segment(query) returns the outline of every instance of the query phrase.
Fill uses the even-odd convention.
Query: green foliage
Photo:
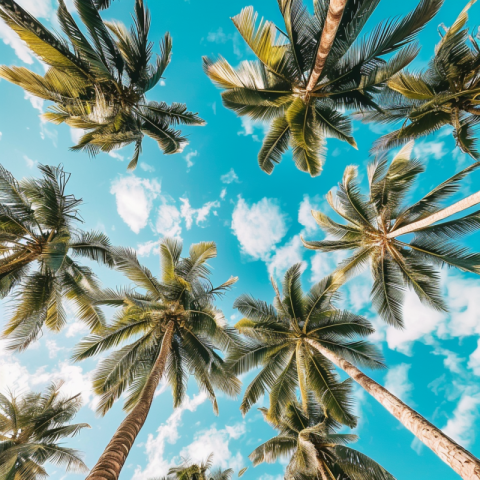
[[[447,310],[440,289],[440,276],[436,267],[446,266],[458,268],[463,271],[480,274],[480,255],[458,246],[454,241],[479,229],[480,225],[480,210],[461,218],[434,225],[415,231],[413,239],[409,242],[386,236],[396,231],[441,210],[441,202],[460,190],[460,180],[480,166],[479,162],[464,169],[438,186],[413,205],[405,205],[405,199],[413,189],[417,176],[425,170],[421,161],[410,158],[413,147],[412,141],[398,153],[389,165],[385,155],[381,156],[368,166],[368,172],[370,191],[368,197],[360,192],[356,168],[351,166],[346,168],[343,179],[335,194],[329,193],[327,199],[332,209],[348,223],[339,224],[321,212],[312,212],[314,219],[329,237],[321,241],[302,241],[307,248],[326,252],[341,250],[353,251],[352,255],[341,263],[335,274],[347,279],[370,263],[373,280],[371,295],[374,307],[386,322],[397,327],[403,327],[402,305],[406,288],[412,288],[422,302],[438,310]]]
[[[374,346],[360,339],[374,332],[370,323],[365,318],[335,308],[339,285],[331,275],[315,285],[307,294],[303,293],[300,282],[301,264],[296,264],[286,272],[283,283],[283,295],[274,283],[276,295],[273,307],[244,294],[236,300],[234,306],[245,317],[236,324],[237,330],[247,338],[242,345],[235,345],[228,357],[230,368],[238,376],[260,366],[260,371],[247,388],[240,409],[245,414],[267,391],[271,394],[268,417],[274,421],[279,418],[287,405],[295,400],[297,387],[300,391],[303,408],[308,408],[308,396],[312,392],[318,402],[325,406],[336,421],[353,427],[357,423],[352,411],[351,380],[341,382],[332,364],[307,342],[312,339],[355,364],[375,368],[383,367],[381,356]]]
[[[70,424],[81,406],[81,400],[79,395],[67,398],[60,395],[61,384],[57,385],[52,384],[44,393],[30,393],[21,397],[0,395],[0,478],[7,480],[40,480],[49,476],[43,466],[48,463],[63,467],[69,472],[87,473],[88,469],[81,459],[80,453],[73,449],[62,446],[60,441],[65,438],[75,436],[84,428],[90,428],[88,424]]]
[[[336,433],[340,425],[329,416],[328,410],[323,410],[313,396],[309,395],[305,407],[295,401],[287,405],[278,419],[272,420],[266,409],[261,409],[265,419],[272,427],[278,431],[277,435],[255,449],[249,457],[255,466],[264,462],[272,463],[282,458],[289,458],[285,476],[285,480],[305,480],[315,478],[327,478],[347,480],[395,480],[393,476],[371,458],[345,445],[358,440],[355,434]]]
[[[127,168],[133,170],[137,164],[144,135],[152,137],[166,155],[181,152],[188,142],[173,125],[205,125],[204,121],[195,114],[187,111],[186,105],[174,102],[170,107],[166,103],[148,102],[145,96],[161,79],[171,59],[172,41],[168,32],[160,43],[161,52],[153,63],[153,42],[148,40],[151,20],[149,12],[142,0],[135,0],[132,28],[128,29],[120,22],[104,22],[98,12],[97,8],[107,8],[110,0],[74,0],[77,12],[89,36],[85,36],[66,7],[64,0],[59,0],[58,19],[64,37],[52,33],[13,0],[6,0],[0,4],[0,16],[26,43],[32,52],[49,67],[43,77],[23,67],[0,67],[0,77],[18,85],[34,96],[53,102],[53,106],[44,115],[45,119],[57,124],[65,123],[71,127],[86,130],[73,150],[85,150],[92,155],[121,148],[129,144],[135,144],[135,152]]]
[[[219,390],[230,396],[236,396],[240,389],[240,382],[227,367],[218,352],[226,352],[239,341],[235,330],[227,325],[222,313],[214,305],[215,298],[229,288],[238,279],[232,278],[219,287],[213,287],[209,280],[210,272],[206,261],[216,257],[217,251],[214,242],[203,242],[190,246],[189,257],[181,258],[182,245],[178,240],[165,238],[160,244],[160,253],[162,272],[160,279],[156,279],[151,272],[140,264],[133,250],[121,248],[112,249],[115,267],[132,281],[136,289],[106,290],[96,293],[93,298],[95,306],[106,305],[118,307],[112,323],[83,340],[75,350],[74,359],[81,360],[120,346],[100,363],[93,377],[94,390],[101,397],[98,409],[103,415],[122,394],[126,392],[125,410],[130,411],[137,403],[161,349],[167,327],[173,323],[174,330],[167,361],[164,378],[172,390],[174,406],[179,406],[185,397],[188,379],[192,374],[202,391],[208,395],[214,407],[214,411],[218,412],[215,390]]]
[[[467,12],[475,1],[469,2],[451,27],[447,28],[443,25],[442,37],[427,68],[419,72],[402,71],[389,79],[387,88],[380,97],[382,109],[375,112],[362,112],[357,116],[366,122],[374,121],[388,124],[402,122],[402,127],[382,137],[374,144],[374,150],[383,150],[402,145],[410,141],[433,133],[448,125],[453,128],[452,133],[459,148],[476,160],[480,160],[480,153],[477,147],[477,128],[480,121],[480,113],[478,96],[480,92],[477,79],[480,72],[480,47],[478,43],[479,35],[470,35],[468,29],[464,28],[468,19]]]
[[[75,257],[83,257],[111,267],[114,263],[110,253],[110,241],[102,232],[82,232],[76,226],[81,220],[77,209],[82,201],[65,192],[69,177],[62,167],[40,166],[42,177],[34,179],[26,178],[19,182],[4,168],[0,165],[0,298],[11,296],[12,315],[3,333],[10,341],[9,348],[21,350],[37,339],[44,327],[56,332],[62,329],[66,322],[64,303],[68,299],[76,308],[76,315],[94,331],[104,323],[103,313],[96,307],[91,305],[89,295],[98,288],[96,277],[91,269],[78,263]]]
[[[356,147],[349,116],[343,113],[347,108],[375,114],[380,111],[378,97],[388,81],[413,60],[418,52],[418,46],[410,43],[427,22],[434,16],[442,4],[442,0],[421,0],[413,12],[402,18],[387,20],[379,24],[368,34],[360,36],[367,21],[377,6],[380,0],[361,0],[347,3],[332,47],[321,75],[313,89],[307,92],[308,82],[313,69],[329,4],[328,0],[315,1],[315,12],[311,15],[301,0],[285,0],[278,3],[285,25],[284,31],[271,22],[258,18],[252,7],[246,7],[232,19],[240,34],[256,56],[256,61],[244,61],[235,69],[223,57],[215,61],[204,57],[204,70],[214,84],[221,88],[224,106],[234,111],[240,116],[247,116],[255,120],[272,121],[258,157],[260,168],[270,174],[289,146],[293,148],[293,158],[298,168],[316,177],[322,171],[325,138],[335,137]]]

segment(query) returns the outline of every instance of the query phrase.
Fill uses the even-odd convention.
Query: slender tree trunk
[[[398,236],[414,232],[429,226],[435,223],[480,203],[480,191],[479,191],[471,195],[442,210],[423,219],[393,231],[387,234],[387,238],[394,238]]]
[[[123,421],[117,430],[96,464],[85,480],[117,480],[124,464],[137,436],[145,422],[153,400],[155,391],[164,372],[166,362],[171,346],[171,342],[173,333],[174,323],[170,322],[167,326],[162,342],[161,350],[140,398],[139,402]]]
[[[323,462],[317,457],[317,468],[321,475],[322,480],[332,480],[331,476],[328,473]]]
[[[343,370],[369,393],[385,408],[421,441],[465,480],[480,480],[480,460],[447,436],[441,431],[414,410],[409,407],[383,387],[363,373],[349,362],[329,350],[314,340],[309,339],[305,341],[334,364]]]
[[[336,36],[337,31],[339,26],[348,0],[330,0],[330,4],[318,48],[314,67],[310,75],[306,90],[309,92],[314,88],[322,72]]]

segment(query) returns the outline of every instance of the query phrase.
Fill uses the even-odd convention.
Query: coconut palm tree
[[[39,166],[42,177],[33,179],[25,178],[19,182],[0,164],[0,298],[12,295],[11,302],[13,313],[3,333],[10,341],[10,348],[21,350],[37,339],[44,327],[55,332],[62,329],[66,322],[64,299],[70,300],[76,307],[76,315],[93,330],[98,329],[104,321],[101,309],[91,305],[88,294],[98,288],[96,278],[91,269],[78,263],[77,257],[83,257],[113,267],[113,260],[109,253],[110,243],[106,235],[96,232],[85,232],[75,227],[81,220],[78,210],[81,200],[65,192],[70,175],[64,171],[63,167]]]
[[[476,160],[480,160],[480,154],[477,148],[476,129],[480,120],[480,102],[477,97],[480,93],[480,48],[477,37],[471,36],[465,26],[468,18],[467,14],[468,10],[476,0],[471,0],[450,28],[441,25],[440,33],[443,35],[435,50],[434,56],[425,70],[413,72],[403,71],[392,77],[388,82],[388,87],[381,96],[382,109],[377,111],[362,112],[357,116],[366,122],[398,123],[402,122],[401,128],[381,137],[374,145],[375,150],[386,149],[402,145],[413,139],[428,135],[448,125],[453,127],[452,133],[459,148]]]
[[[302,0],[280,0],[279,5],[285,25],[285,32],[271,22],[262,19],[257,25],[257,16],[252,7],[248,7],[232,19],[239,32],[257,57],[257,61],[244,61],[236,69],[221,57],[217,62],[204,57],[204,70],[216,85],[223,89],[222,96],[224,105],[241,116],[247,116],[254,120],[272,121],[258,156],[260,168],[270,175],[289,145],[293,148],[293,158],[297,167],[313,176],[321,174],[326,137],[335,137],[356,147],[349,116],[343,112],[347,109],[366,111],[379,109],[375,99],[388,80],[412,61],[418,53],[418,47],[410,43],[427,22],[436,14],[443,0],[421,0],[415,10],[403,18],[392,19],[381,22],[366,36],[359,37],[365,24],[378,5],[379,0],[320,0],[314,2],[314,13],[310,14]]]
[[[297,402],[289,403],[278,420],[274,420],[270,418],[266,409],[260,409],[264,415],[266,421],[280,433],[255,449],[249,457],[255,466],[264,462],[272,463],[283,457],[289,458],[285,478],[289,480],[295,479],[348,480],[396,480],[393,476],[372,459],[358,451],[346,446],[348,444],[357,440],[357,436],[352,434],[337,433],[339,426],[318,403],[313,397],[309,397],[306,410]]]
[[[134,24],[129,30],[120,22],[104,22],[100,16],[93,0],[74,0],[77,12],[90,37],[85,36],[67,9],[63,0],[59,0],[58,21],[64,34],[63,38],[51,32],[13,0],[0,0],[0,16],[26,43],[33,53],[49,67],[43,77],[23,67],[0,67],[0,77],[18,85],[34,96],[53,102],[48,112],[43,115],[45,119],[57,124],[65,123],[71,127],[86,131],[72,150],[85,150],[94,155],[101,151],[109,152],[129,144],[136,144],[128,169],[136,167],[141,150],[144,134],[154,139],[166,155],[180,152],[188,142],[175,127],[180,124],[193,125],[204,125],[204,121],[189,111],[184,103],[147,102],[145,95],[160,81],[171,58],[172,40],[167,32],[161,43],[161,53],[152,65],[153,43],[149,41],[150,15],[142,0],[136,0],[133,17]]]
[[[79,452],[73,449],[62,446],[60,441],[65,438],[75,436],[84,428],[91,428],[88,424],[83,423],[77,424],[70,423],[81,407],[82,402],[79,394],[72,397],[65,397],[60,394],[61,383],[49,386],[44,393],[29,393],[23,396],[5,395],[0,393],[0,478],[7,480],[38,480],[49,477],[43,465],[50,463],[64,467],[67,472],[75,472],[86,473],[88,469],[82,460]]]
[[[234,472],[233,469],[222,470],[219,468],[212,470],[212,463],[214,454],[212,452],[205,462],[197,463],[193,463],[186,459],[179,465],[170,469],[167,478],[178,480],[231,480]]]
[[[307,414],[309,395],[313,394],[318,402],[322,404],[332,419],[351,426],[356,424],[348,400],[349,380],[340,384],[335,381],[335,367],[340,368],[371,395],[421,441],[435,453],[464,479],[480,479],[480,461],[420,415],[379,384],[359,370],[354,364],[375,367],[382,366],[380,355],[370,343],[356,339],[366,336],[374,331],[370,323],[362,317],[337,309],[334,304],[341,283],[338,276],[329,276],[314,286],[307,295],[303,293],[300,280],[301,264],[296,264],[286,272],[283,283],[283,296],[274,283],[275,297],[273,306],[245,295],[239,298],[235,305],[245,317],[237,323],[236,328],[249,339],[243,346],[232,349],[229,362],[236,375],[261,366],[261,370],[246,390],[241,409],[245,413],[261,396],[266,390],[270,390],[270,405],[266,417],[276,423],[289,403],[296,401],[296,387],[299,386],[302,408]]]
[[[143,293],[130,288],[117,291],[107,290],[96,296],[96,304],[119,307],[111,325],[81,342],[75,351],[74,360],[80,360],[93,356],[129,341],[126,345],[120,348],[101,361],[93,379],[94,390],[101,396],[98,411],[103,415],[123,393],[127,391],[125,409],[128,413],[88,477],[88,480],[106,479],[117,479],[130,450],[147,417],[157,387],[161,379],[171,386],[174,406],[179,406],[185,396],[189,376],[193,375],[201,390],[207,394],[213,404],[214,412],[218,413],[215,389],[232,396],[239,394],[240,382],[225,366],[217,351],[228,351],[236,341],[235,330],[227,326],[223,315],[214,305],[214,299],[232,286],[238,278],[233,277],[218,287],[213,287],[209,280],[210,271],[206,262],[216,256],[217,250],[213,241],[191,245],[188,258],[181,258],[182,244],[175,239],[163,239],[160,245],[162,273],[160,280],[156,279],[147,268],[140,265],[133,250],[119,248],[114,250],[117,269],[125,274]]]
[[[240,408],[244,415],[268,390],[270,399],[269,417],[277,420],[288,403],[295,400],[297,387],[299,389],[303,407],[307,408],[308,392],[313,392],[319,402],[325,405],[335,420],[351,427],[356,426],[356,418],[353,414],[350,394],[351,380],[341,382],[330,363],[307,343],[310,338],[321,341],[356,364],[373,368],[383,368],[381,355],[374,346],[360,339],[375,331],[366,318],[335,308],[335,301],[338,296],[338,287],[333,277],[328,277],[314,286],[307,295],[303,294],[300,281],[301,264],[296,264],[286,272],[283,282],[284,297],[272,279],[276,295],[273,307],[248,295],[243,295],[237,299],[234,305],[245,317],[235,325],[239,332],[247,336],[249,340],[233,349],[229,356],[229,364],[235,374],[241,375],[261,365],[261,371],[246,389]]]
[[[345,169],[343,180],[335,194],[329,192],[327,199],[332,209],[345,220],[347,224],[339,224],[321,212],[311,212],[318,225],[331,237],[320,241],[302,241],[307,248],[327,252],[350,250],[354,253],[339,264],[336,274],[347,278],[370,264],[373,280],[371,295],[374,306],[385,321],[396,327],[403,327],[402,307],[405,288],[412,288],[422,302],[438,310],[447,310],[440,291],[440,278],[437,267],[445,266],[454,267],[464,271],[480,274],[480,253],[472,253],[454,241],[480,228],[480,211],[442,223],[437,222],[456,212],[450,206],[442,211],[440,203],[459,190],[461,180],[480,166],[478,163],[471,165],[442,183],[418,201],[408,206],[403,202],[413,188],[418,175],[424,171],[424,166],[420,161],[411,158],[413,142],[403,148],[389,164],[385,155],[375,160],[368,168],[369,196],[362,194],[358,183],[356,167],[350,166]],[[466,208],[472,204],[463,200],[454,205]],[[399,239],[402,235],[414,233],[413,239]]]

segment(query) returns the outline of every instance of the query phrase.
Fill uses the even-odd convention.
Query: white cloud
[[[453,418],[449,419],[446,425],[443,429],[444,433],[466,447],[472,444],[475,439],[475,430],[474,425],[480,414],[480,392],[473,392],[471,387],[467,387],[456,407],[453,413]]]
[[[117,151],[113,150],[109,152],[108,151],[108,155],[113,158],[120,161],[124,161],[124,156],[118,153]]]
[[[182,203],[180,210],[181,215],[185,220],[187,231],[191,228],[195,216],[196,218],[196,225],[198,226],[206,220],[212,209],[220,207],[220,202],[218,201],[208,202],[198,209],[192,208],[188,198],[179,198]]]
[[[144,162],[140,162],[140,164],[139,165],[142,170],[149,172],[154,172],[155,170],[156,169],[152,166]]]
[[[187,397],[180,407],[176,408],[164,424],[160,425],[157,431],[157,435],[149,434],[145,446],[145,450],[148,460],[147,466],[142,470],[139,465],[135,470],[132,480],[143,480],[150,477],[161,477],[166,475],[171,466],[175,463],[175,459],[165,460],[165,449],[166,443],[175,444],[180,437],[178,430],[181,424],[182,416],[186,410],[193,412],[208,398],[203,392],[198,395],[194,395],[191,399]]]
[[[220,199],[223,200],[225,199],[227,193],[227,189],[225,188],[223,188],[220,194]]]
[[[188,169],[192,167],[194,164],[194,162],[192,160],[192,158],[197,157],[199,154],[197,150],[189,152],[184,156],[184,157],[186,161]]]
[[[155,254],[159,254],[159,249],[157,248],[159,245],[158,239],[153,241],[149,241],[141,244],[138,244],[136,251],[138,256],[143,257],[149,257],[152,252]]]
[[[74,144],[78,144],[82,136],[86,133],[87,133],[87,130],[82,129],[78,128],[70,128],[70,135],[71,139]]]
[[[389,326],[386,331],[386,339],[389,347],[410,356],[413,342],[418,341],[428,344],[433,344],[435,336],[442,339],[480,335],[480,312],[477,307],[477,299],[480,295],[480,281],[463,276],[457,273],[451,274],[444,273],[442,277],[443,282],[444,298],[449,308],[449,313],[436,311],[422,304],[411,290],[406,292],[404,304],[404,317],[405,327],[402,331]]]
[[[255,132],[256,129],[261,129],[263,134],[267,132],[269,128],[269,124],[263,121],[259,120],[254,120],[249,117],[243,116],[241,119],[242,126],[242,130],[238,131],[237,134],[241,136],[250,136],[251,134],[253,140],[257,142],[261,141],[259,137]]]
[[[310,281],[313,283],[319,282],[321,280],[326,276],[332,273],[340,262],[347,257],[347,253],[343,251],[339,251],[335,252],[330,252],[326,253],[322,252],[316,252],[313,256],[311,262],[311,276]]]
[[[234,54],[239,58],[243,57],[243,53],[240,47],[241,43],[240,44],[240,39],[238,33],[236,32],[232,34],[225,34],[220,26],[216,31],[208,33],[207,37],[207,41],[210,42],[220,44],[224,44],[230,41],[232,42]]]
[[[115,195],[118,213],[131,230],[137,234],[146,226],[152,206],[152,201],[160,192],[160,184],[155,180],[151,180],[141,179],[133,175],[126,177],[122,177],[112,182],[110,193]]]
[[[477,347],[475,351],[470,355],[468,363],[468,367],[473,371],[474,375],[480,376],[480,340],[478,340],[477,343]]]
[[[40,114],[43,114],[43,108],[44,100],[33,95],[28,92],[24,92],[24,99],[30,101],[31,104],[34,109],[38,110]]]
[[[319,205],[321,201],[318,195],[310,199],[309,195],[305,195],[300,205],[298,215],[298,222],[305,227],[306,233],[312,233],[316,232],[321,233],[321,232],[311,213],[312,210],[321,210]]]
[[[65,335],[67,338],[71,338],[79,335],[83,335],[88,333],[91,331],[90,330],[87,325],[83,322],[76,320],[74,321],[69,323],[65,331]]]
[[[158,210],[158,214],[156,224],[156,230],[160,235],[174,237],[179,237],[182,231],[181,224],[181,215],[179,210],[173,205],[165,203],[160,206]]]
[[[409,401],[410,394],[413,389],[413,385],[408,378],[408,373],[411,366],[407,364],[403,363],[390,368],[388,371],[385,378],[385,388],[391,392],[394,395],[399,398],[403,401]]]
[[[26,163],[28,168],[31,169],[35,167],[38,163],[38,162],[39,161],[30,159],[27,155],[23,155],[23,157]]]
[[[439,160],[449,152],[445,148],[445,142],[441,141],[421,141],[415,144],[414,151],[415,156],[424,159],[424,160],[429,157],[433,157],[434,159]]]
[[[300,239],[300,236],[297,235],[284,245],[276,249],[274,254],[268,262],[268,271],[270,276],[278,279],[283,278],[284,273],[293,265],[302,261],[303,257],[304,248]],[[304,268],[307,266],[304,263]]]
[[[225,174],[220,177],[221,182],[226,184],[230,184],[234,182],[236,183],[240,183],[239,179],[233,168],[231,168],[229,172]]]
[[[14,49],[15,53],[20,60],[25,63],[30,65],[34,63],[34,58],[30,52],[29,48],[27,46],[9,26],[0,18],[0,37],[6,45],[10,45]]]
[[[181,450],[180,455],[183,458],[188,458],[194,462],[200,462],[206,460],[211,453],[213,453],[212,464],[223,469],[231,468],[237,471],[243,467],[243,458],[240,452],[233,454],[230,448],[230,440],[236,440],[246,433],[245,423],[238,423],[232,426],[225,426],[225,428],[217,430],[214,425],[207,430],[195,433],[194,441],[189,445]]]
[[[249,206],[242,197],[239,196],[232,215],[232,228],[233,232],[241,244],[242,251],[255,259],[260,259],[267,260],[271,255],[275,245],[281,241],[287,230],[286,217],[274,199],[265,198]]]
[[[46,346],[49,352],[49,358],[51,359],[56,358],[57,355],[59,351],[61,351],[65,349],[65,347],[62,347],[58,346],[57,342],[54,340],[48,339],[50,340],[46,340]]]

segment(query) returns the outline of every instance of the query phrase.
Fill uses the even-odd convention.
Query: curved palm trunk
[[[480,203],[480,191],[479,191],[471,195],[442,210],[423,219],[393,231],[387,234],[387,238],[394,238],[401,235],[408,234],[429,226],[435,223],[462,211]]]
[[[314,67],[311,73],[306,89],[308,93],[314,88],[322,72],[331,49],[348,0],[330,0],[330,4],[318,48]]]
[[[421,441],[465,480],[480,480],[480,460],[447,436],[443,432],[372,379],[367,376],[349,362],[324,347],[319,343],[311,339],[305,340],[314,348],[339,368],[343,369],[346,373],[369,393],[385,408]]]
[[[137,436],[145,422],[157,387],[165,369],[166,362],[171,345],[174,323],[170,322],[167,326],[163,339],[160,352],[138,403],[122,422],[96,464],[85,480],[117,480],[127,457]]]

